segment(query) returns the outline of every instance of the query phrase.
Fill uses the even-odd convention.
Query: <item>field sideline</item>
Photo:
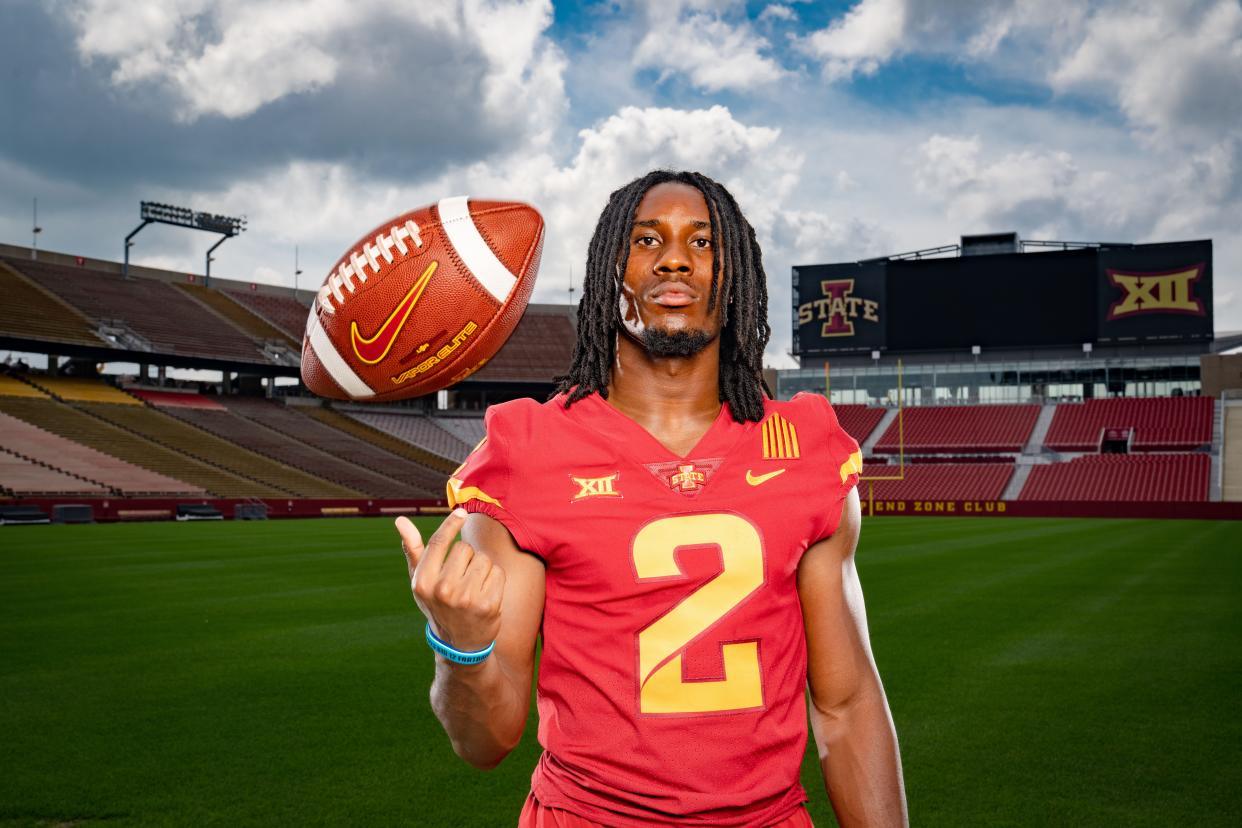
[[[473,771],[454,756],[426,701],[432,667],[391,520],[334,520],[2,528],[0,540],[0,825],[401,824],[423,826],[513,826],[539,749],[531,726],[518,750],[491,774]],[[1240,825],[1242,640],[1242,522],[879,517],[866,519],[858,557],[874,647],[901,738],[911,817],[914,825]],[[817,826],[834,825],[813,755],[803,773]]]

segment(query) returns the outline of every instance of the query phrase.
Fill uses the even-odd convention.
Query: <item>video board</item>
[[[795,353],[808,356],[886,351],[955,350],[971,348],[1078,347],[1085,343],[1107,344],[1205,340],[1212,338],[1211,241],[1142,245],[1104,246],[1060,251],[920,259],[881,259],[855,263],[795,267],[793,320]]]
[[[1097,312],[1098,342],[1108,344],[1161,341],[1211,340],[1213,335],[1212,248],[1210,240],[1099,249],[1097,283],[1099,290]]]
[[[794,342],[797,352],[834,353],[883,349],[886,339],[887,307],[885,293],[885,261],[794,267],[795,287],[793,294],[797,303],[793,309],[795,330]]]

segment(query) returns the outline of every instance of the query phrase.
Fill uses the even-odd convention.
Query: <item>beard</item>
[[[670,332],[656,328],[646,328],[642,334],[642,342],[649,355],[656,357],[690,357],[702,351],[713,340],[710,333],[700,330],[681,330]]]

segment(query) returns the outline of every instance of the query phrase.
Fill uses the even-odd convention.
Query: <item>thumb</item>
[[[407,561],[411,577],[421,558],[424,551],[424,545],[420,534],[416,526],[405,516],[396,517],[395,526],[401,538],[402,549]]]

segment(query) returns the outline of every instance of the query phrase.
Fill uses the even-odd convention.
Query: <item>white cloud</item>
[[[825,78],[833,82],[873,73],[885,63],[908,54],[934,55],[950,61],[982,66],[1001,76],[1045,84],[1053,92],[1091,95],[1115,105],[1133,126],[1151,131],[1163,141],[1210,143],[1224,130],[1242,131],[1242,6],[1235,0],[1164,0],[1158,3],[1134,3],[1127,0],[1109,0],[1087,4],[1066,0],[973,2],[968,0],[861,0],[826,27],[796,41],[799,49],[821,63]]]
[[[656,68],[666,77],[674,73],[684,74],[693,85],[708,92],[727,90],[752,90],[778,80],[786,73],[776,61],[761,53],[771,45],[746,22],[732,22],[715,12],[696,12],[682,14],[676,2],[671,10],[662,4],[648,15],[650,25],[635,49],[633,63],[636,68]]]
[[[1186,0],[1167,0],[1161,3],[1096,10],[1088,19],[1077,42],[1051,74],[1048,82],[1058,91],[1085,91],[1114,101],[1132,124],[1156,131],[1163,140],[1173,143],[1213,141],[1224,130],[1237,135],[1242,133],[1242,6],[1234,0],[1224,0],[1208,4]]]
[[[807,37],[799,43],[804,51],[822,61],[825,77],[831,81],[847,79],[856,74],[871,74],[902,47],[905,33],[907,12],[905,0],[862,0],[841,19]]]
[[[761,12],[757,18],[759,22],[770,21],[778,21],[792,22],[798,19],[797,13],[789,6],[778,3],[770,3]]]
[[[385,73],[403,73],[410,89],[409,101],[392,101],[392,105],[426,105],[428,97],[462,91],[419,88],[419,76],[432,60],[459,59],[467,76],[482,74],[481,95],[489,112],[532,110],[532,118],[546,117],[557,105],[563,59],[542,35],[551,22],[551,0],[461,0],[394,4],[377,0],[125,0],[62,0],[58,4],[77,32],[77,47],[82,60],[110,62],[112,84],[128,90],[152,84],[172,94],[178,118],[188,122],[208,116],[243,118],[281,99],[330,87],[348,76],[359,81]],[[390,51],[375,48],[377,43],[389,44],[399,39],[401,62],[392,62]]]

